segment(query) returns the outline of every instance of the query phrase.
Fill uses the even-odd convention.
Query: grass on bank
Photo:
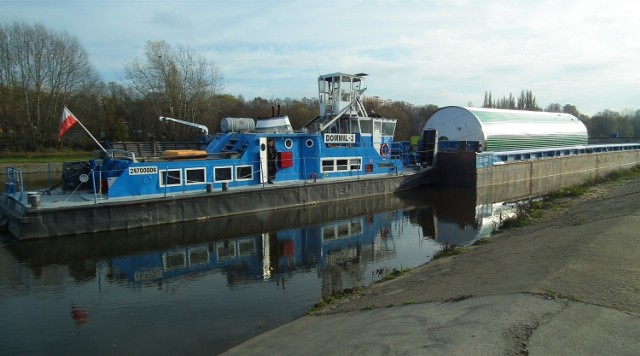
[[[464,253],[468,250],[463,247],[458,246],[454,244],[447,243],[447,244],[433,256],[432,260],[436,260],[437,259],[460,254]]]
[[[352,289],[346,289],[341,292],[326,296],[322,297],[322,299],[316,303],[310,308],[306,311],[305,315],[312,315],[332,304],[338,300],[348,298],[353,296],[361,292],[361,288],[356,287]],[[390,273],[386,274],[383,278],[379,280],[374,282],[374,284],[395,279],[409,272],[411,269],[401,268],[399,269],[395,268]],[[374,309],[376,306],[368,306],[370,307],[365,307],[365,309]]]
[[[322,299],[316,303],[310,308],[305,312],[305,315],[314,315],[319,311],[325,308],[329,305],[334,303],[337,300],[346,298],[354,295],[360,292],[360,288],[344,289],[341,293],[334,294],[322,297]]]
[[[394,268],[392,272],[384,276],[383,278],[378,281],[374,282],[375,283],[379,283],[395,279],[409,272],[409,269],[402,268],[398,269]]]
[[[92,152],[76,151],[53,151],[49,152],[17,152],[13,153],[5,152],[0,152],[0,163],[40,163],[55,162],[78,161],[84,161],[89,160],[92,156]]]

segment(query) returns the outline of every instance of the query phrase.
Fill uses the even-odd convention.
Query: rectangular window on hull
[[[252,180],[253,178],[253,167],[251,166],[237,166],[236,169],[236,180],[241,181],[248,180]]]
[[[356,171],[361,171],[362,159],[360,158],[340,158],[336,159],[322,159],[322,172],[333,172]]]
[[[230,167],[215,167],[214,170],[214,182],[228,182],[232,180],[232,168]]]
[[[330,172],[334,171],[334,160],[322,160],[322,172]]]
[[[188,168],[190,169],[185,169],[186,177],[186,183],[187,185],[194,184],[202,184],[206,182],[206,169],[204,168]]]
[[[178,169],[170,169],[168,170],[163,170],[159,172],[159,182],[161,187],[181,186],[182,182],[182,170]]]
[[[349,159],[350,170],[361,170],[361,159],[359,158],[351,158],[353,159]]]

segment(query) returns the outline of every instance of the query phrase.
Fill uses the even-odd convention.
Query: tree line
[[[519,110],[540,111],[550,112],[567,113],[577,117],[584,123],[587,128],[590,138],[595,139],[615,138],[630,139],[636,139],[640,138],[640,110],[633,111],[627,110],[621,113],[605,109],[590,117],[580,113],[574,105],[568,104],[552,103],[543,109],[537,105],[536,98],[531,90],[526,89],[521,91],[520,97],[515,98],[511,92],[508,96],[504,96],[500,98],[494,99],[490,91],[485,91],[483,106],[485,108],[493,108]]]
[[[146,41],[142,55],[129,60],[122,69],[126,79],[123,83],[102,81],[79,40],[63,31],[57,32],[38,24],[16,22],[0,23],[0,151],[35,151],[69,149],[92,150],[94,146],[81,129],[73,129],[59,141],[57,131],[63,106],[67,106],[97,139],[103,141],[136,141],[149,140],[176,141],[194,139],[198,134],[197,130],[186,126],[159,122],[158,116],[168,116],[205,125],[215,132],[223,117],[269,117],[274,107],[279,106],[282,113],[288,114],[295,129],[300,128],[318,114],[318,98],[307,98],[247,99],[242,96],[223,93],[224,75],[214,63],[186,46],[172,46],[163,41]],[[365,106],[369,112],[397,119],[396,139],[408,140],[410,136],[418,134],[426,119],[439,108],[432,104],[417,106],[406,102],[365,98]],[[580,114],[573,105],[551,104],[544,110],[570,112],[585,122],[591,135],[607,137],[615,132],[624,137],[640,136],[640,112],[619,113],[606,110],[592,117]],[[511,96],[494,100],[489,92],[485,92],[484,106],[528,110],[540,110],[531,91],[523,91],[518,99]]]

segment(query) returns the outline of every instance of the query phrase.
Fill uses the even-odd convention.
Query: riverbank
[[[6,175],[6,167],[22,169],[24,175],[35,174],[58,173],[62,172],[62,167],[64,162],[82,161],[87,161],[91,156],[92,152],[71,151],[67,152],[26,152],[4,153],[0,153],[0,176]]]
[[[252,339],[228,351],[229,354],[247,353],[256,354],[418,354],[606,354],[631,355],[640,353],[640,204],[640,178],[634,177],[592,186],[584,196],[557,200],[553,209],[547,210],[527,227],[510,230],[492,237],[488,243],[473,247],[466,253],[436,260],[413,270],[394,280],[373,285],[354,297],[342,299],[320,311],[318,316],[307,316]]]

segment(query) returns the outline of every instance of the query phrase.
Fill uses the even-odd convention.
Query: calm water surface
[[[413,192],[406,197],[388,196],[327,205],[185,224],[175,224],[156,228],[97,235],[19,242],[4,237],[0,250],[0,311],[3,321],[0,325],[0,354],[58,354],[73,355],[126,353],[131,354],[215,354],[249,338],[299,317],[322,297],[374,282],[395,269],[410,268],[426,263],[446,243],[465,245],[489,234],[500,213],[510,209],[502,204],[477,205],[475,191],[450,190]]]

